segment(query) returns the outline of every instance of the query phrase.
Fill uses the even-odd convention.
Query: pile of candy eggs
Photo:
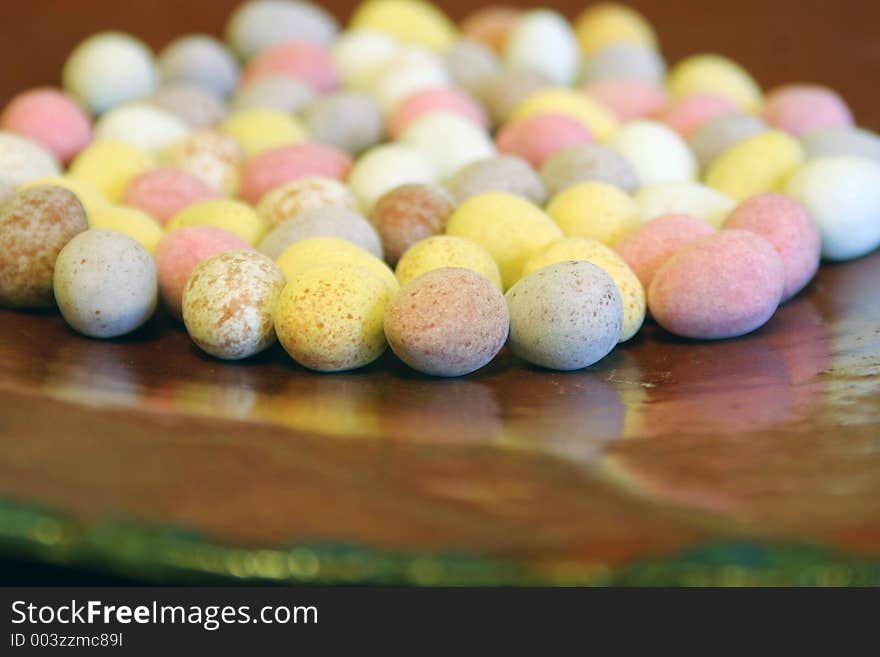
[[[701,52],[667,67],[653,28],[638,12],[617,4],[591,4],[571,23],[556,11],[495,6],[476,10],[457,25],[438,8],[420,0],[365,0],[344,28],[323,8],[301,0],[252,0],[239,6],[228,21],[224,41],[204,34],[183,35],[157,53],[132,35],[103,31],[80,42],[63,67],[62,87],[29,89],[10,99],[0,115],[0,305],[13,308],[57,307],[68,324],[86,337],[114,338],[136,330],[162,305],[204,352],[222,360],[246,359],[278,343],[301,366],[320,372],[350,371],[373,362],[389,347],[406,365],[431,376],[462,376],[486,366],[503,349],[538,367],[568,371],[590,366],[638,334],[647,318],[674,335],[701,340],[734,338],[758,329],[811,281],[821,262],[860,258],[880,246],[880,136],[857,126],[845,101],[829,87],[797,83],[764,92],[748,72],[726,56]]]

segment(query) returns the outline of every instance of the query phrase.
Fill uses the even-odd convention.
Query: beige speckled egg
[[[114,338],[132,332],[149,320],[155,310],[158,294],[156,269],[152,258],[142,245],[132,238],[114,230],[92,229],[79,234],[69,241],[59,254],[55,264],[54,277],[54,294],[62,315],[71,327],[89,337],[102,338]]]
[[[381,237],[385,258],[392,264],[396,263],[402,254],[416,242],[442,232],[451,213],[455,210],[456,204],[449,192],[441,186],[432,184],[410,184],[397,187],[380,197],[373,210],[371,217],[373,224]]]
[[[33,141],[5,131],[0,131],[0,181],[15,187],[39,178],[58,175],[60,171],[58,163],[53,155],[40,145]]]
[[[257,206],[257,212],[264,220],[268,229],[273,229],[285,221],[306,210],[327,207],[339,207],[354,211],[358,211],[358,201],[346,185],[332,178],[321,176],[309,176],[289,182],[265,194],[260,200]]]
[[[448,267],[433,270],[412,281],[402,288],[388,306],[384,322],[385,334],[391,348],[400,359],[417,371],[436,376],[454,377],[468,374],[488,364],[501,349],[507,338],[509,326],[509,314],[504,298],[498,288],[482,276],[466,268]]]
[[[204,129],[192,133],[161,152],[160,159],[163,164],[181,169],[199,178],[224,194],[231,196],[237,194],[239,183],[238,169],[245,159],[244,151],[235,139],[215,129]]]
[[[88,224],[85,212],[77,197],[70,191],[59,187],[39,186],[18,193],[0,210],[0,305],[15,307],[35,307],[50,306],[53,301],[53,273],[57,256],[64,246],[77,234],[87,230]]]
[[[619,292],[611,277],[602,269],[586,261],[568,261],[547,266],[530,274],[511,287],[505,295],[510,313],[510,334],[508,345],[514,354],[533,364],[556,370],[576,370],[593,364],[608,354],[618,342],[623,320],[623,309]]]
[[[274,344],[276,337],[273,325],[273,312],[285,282],[283,273],[271,259],[259,252],[247,250],[232,250],[217,254],[199,263],[190,274],[183,292],[182,311],[185,326],[194,343],[210,355],[227,360],[238,360],[254,355]]]
[[[372,224],[362,216],[352,210],[340,207],[320,207],[303,211],[279,224],[262,239],[257,249],[276,260],[289,246],[301,240],[316,237],[338,238],[352,243],[381,259],[383,255],[381,240]]]
[[[383,326],[385,311],[394,292],[376,275],[360,265],[330,263],[306,268],[292,274],[279,299],[275,313],[275,330],[284,349],[295,361],[307,368],[323,372],[345,371],[365,366],[377,359],[387,347]]]

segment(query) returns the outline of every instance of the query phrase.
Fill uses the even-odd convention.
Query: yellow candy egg
[[[600,103],[584,93],[566,88],[554,87],[540,90],[528,96],[515,107],[510,117],[511,122],[545,114],[558,114],[570,117],[584,125],[597,141],[604,142],[611,138],[619,127],[618,121],[612,112]]]
[[[380,278],[367,269],[358,265],[331,263],[302,269],[289,278],[276,306],[274,318],[276,334],[285,351],[296,361],[307,368],[324,372],[345,371],[365,366],[377,359],[384,351],[387,345],[384,333],[384,317],[386,308],[393,294]]]
[[[451,44],[456,34],[455,26],[447,16],[434,6],[420,0],[367,0],[356,9],[350,21],[350,29],[367,29],[385,33],[401,41],[440,50]]]
[[[560,228],[564,235],[571,237],[588,237],[610,246],[614,244],[640,225],[638,206],[634,200],[616,186],[596,181],[589,181],[574,185],[561,192],[551,199],[546,208],[547,212]]]
[[[447,225],[447,234],[471,240],[484,247],[492,256],[499,268],[505,289],[514,284],[518,278],[526,259],[539,249],[562,237],[561,231],[545,213],[535,206],[519,197],[499,192],[491,192],[472,197],[463,203],[451,216]]]
[[[761,89],[747,71],[735,62],[723,56],[711,54],[701,54],[686,58],[674,66],[667,79],[668,92],[674,97],[679,98],[698,93],[710,93],[725,97],[737,104],[743,110],[751,112],[757,110],[762,100]]]
[[[617,253],[598,241],[587,238],[567,238],[550,245],[535,254],[527,260],[522,272],[523,277],[546,266],[571,260],[582,260],[590,262],[606,271],[613,280],[621,296],[624,317],[619,342],[624,342],[634,337],[643,324],[646,313],[646,298],[645,291],[637,276]]]
[[[633,9],[614,3],[602,3],[588,7],[574,21],[575,33],[583,53],[589,55],[609,45],[622,42],[639,44],[652,48],[656,47],[656,35],[652,27],[643,16]]]
[[[152,156],[126,143],[109,141],[95,141],[78,154],[71,164],[67,176],[75,181],[86,183],[95,189],[111,202],[115,203],[120,201],[129,182],[137,175],[153,167],[155,162]]]
[[[501,276],[497,265],[488,251],[473,241],[449,235],[438,235],[417,242],[404,253],[398,262],[395,272],[401,286],[429,271],[447,267],[461,267],[477,272],[489,280],[499,289],[503,290]]]
[[[369,271],[387,286],[390,292],[395,293],[400,287],[392,270],[382,261],[367,251],[347,241],[336,238],[315,237],[301,240],[287,247],[275,261],[290,281],[298,272],[317,265],[334,264],[352,264]]]
[[[223,199],[216,199],[194,204],[182,210],[172,217],[166,225],[166,231],[170,232],[181,227],[203,225],[212,226],[226,230],[236,235],[250,244],[256,244],[262,237],[266,230],[264,222],[260,216],[248,205],[241,202]]]
[[[93,215],[89,214],[89,228],[94,229],[106,229],[115,230],[129,236],[141,244],[148,252],[152,252],[163,234],[161,226],[148,214],[138,209],[124,206],[108,206]]]
[[[50,176],[34,180],[17,187],[21,191],[39,186],[49,185],[64,188],[75,194],[83,206],[87,214],[90,218],[102,210],[108,209],[112,205],[96,188],[89,183],[66,176]]]
[[[249,157],[271,149],[302,142],[306,139],[307,132],[300,122],[293,117],[280,111],[263,108],[252,108],[235,112],[221,124],[221,131],[235,139],[241,146],[245,153]]]
[[[782,189],[789,177],[804,160],[804,152],[798,141],[784,132],[773,130],[761,133],[737,143],[719,156],[708,169],[705,180],[706,184],[737,202],[742,201],[756,194]]]

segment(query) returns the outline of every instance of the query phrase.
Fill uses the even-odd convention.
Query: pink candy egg
[[[472,121],[482,129],[488,129],[488,118],[482,107],[470,97],[459,90],[446,88],[439,88],[420,91],[406,97],[394,110],[388,121],[387,130],[390,135],[395,138],[400,134],[409,123],[423,115],[436,112],[445,112],[452,113]]]
[[[684,214],[666,214],[649,221],[617,243],[614,248],[638,277],[644,288],[648,290],[656,272],[673,254],[689,243],[716,232],[713,227],[700,219]]]
[[[122,200],[122,204],[142,209],[163,225],[174,215],[181,210],[193,204],[221,197],[220,193],[201,179],[185,171],[171,167],[167,167],[147,171],[137,176],[129,183]]]
[[[169,311],[179,321],[182,317],[181,305],[183,291],[190,273],[197,264],[206,258],[226,250],[252,249],[253,247],[228,231],[209,226],[191,226],[176,230],[163,236],[157,244],[153,252],[161,298]]]
[[[584,88],[587,93],[611,109],[620,120],[625,121],[648,117],[656,114],[666,106],[667,96],[663,89],[653,84],[644,82],[620,80],[609,80],[591,84]]]
[[[781,257],[785,272],[782,301],[788,300],[798,292],[812,279],[819,267],[821,244],[818,228],[804,207],[792,199],[780,194],[768,193],[752,197],[739,205],[725,220],[723,228],[749,231],[761,236],[772,244]]]
[[[558,151],[575,146],[590,144],[593,140],[589,131],[579,122],[566,116],[553,114],[544,114],[511,123],[503,127],[496,136],[496,147],[501,153],[518,156],[530,162],[535,168],[539,168],[543,162]]]
[[[0,128],[31,139],[39,143],[56,156],[61,163],[68,164],[91,140],[91,122],[89,117],[79,104],[59,90],[46,87],[23,92],[12,99],[0,116]]]
[[[244,164],[240,178],[240,197],[255,205],[263,195],[288,182],[310,176],[322,176],[341,180],[346,177],[352,165],[352,160],[348,154],[340,150],[317,144],[305,143],[270,150],[253,157]]]
[[[338,72],[332,59],[325,49],[312,43],[292,41],[268,49],[255,56],[246,66],[241,77],[242,84],[247,84],[271,75],[284,75],[296,78],[305,82],[321,93],[327,93],[337,88],[339,83]]]
[[[754,233],[740,230],[724,230],[698,240],[680,250],[665,262],[655,275],[649,289],[648,302],[651,314],[665,330],[680,336],[702,339],[723,339],[747,334],[767,322],[779,305],[784,285],[784,268],[781,258],[771,243]]]
[[[825,87],[814,85],[787,85],[773,90],[766,95],[762,118],[770,125],[785,131],[795,136],[802,136],[818,128],[839,127],[848,127],[853,125],[853,118],[850,110],[844,100],[834,91]]]
[[[715,117],[737,111],[737,106],[728,98],[714,94],[700,93],[687,96],[670,104],[658,115],[659,119],[686,139],[703,123]]]

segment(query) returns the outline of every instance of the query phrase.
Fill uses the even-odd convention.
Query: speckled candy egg
[[[381,238],[386,259],[393,265],[408,248],[420,240],[442,232],[451,213],[455,210],[456,204],[450,193],[438,185],[424,184],[411,184],[395,188],[382,196],[377,202],[371,215],[371,219]]]
[[[760,118],[745,113],[730,113],[707,120],[695,129],[689,140],[689,145],[696,156],[702,169],[708,169],[717,157],[736,144],[766,130],[766,126]]]
[[[156,266],[160,295],[166,308],[178,320],[182,319],[182,303],[183,291],[190,274],[195,266],[204,259],[225,251],[250,249],[249,244],[230,232],[211,226],[190,226],[165,234],[158,242],[153,252],[153,258]]]
[[[267,256],[252,250],[234,250],[223,252],[203,260],[192,270],[183,292],[182,315],[188,333],[195,344],[208,354],[225,360],[238,360],[257,354],[275,343],[276,337],[273,325],[273,315],[285,282],[283,274],[277,265]]]
[[[48,185],[66,189],[74,193],[83,206],[88,217],[111,206],[110,202],[95,188],[88,183],[65,176],[49,176],[30,181],[18,187],[16,191],[22,191],[35,187]]]
[[[290,245],[302,240],[314,237],[325,237],[341,239],[356,245],[378,258],[384,257],[380,238],[372,224],[359,214],[348,208],[327,206],[306,209],[279,224],[265,236],[257,249],[276,260]]]
[[[505,300],[501,293],[490,281],[469,269],[459,268],[441,268],[429,272],[408,283],[397,294],[388,306],[384,321],[385,334],[392,351],[404,362],[415,370],[435,376],[453,377],[468,374],[488,364],[504,345],[508,335],[509,315]]]
[[[568,371],[584,368],[597,362],[611,352],[620,337],[623,318],[622,302],[614,281],[604,270],[586,261],[566,261],[540,269],[523,278],[506,293],[510,316],[510,331],[508,346],[515,355],[531,363],[545,368]]]
[[[612,245],[637,228],[640,222],[638,215],[638,206],[627,194],[615,186],[595,181],[589,181],[574,185],[552,198],[546,208],[547,213],[556,223],[564,235],[571,237],[588,237],[599,241],[607,245]]]
[[[259,108],[274,110],[287,113],[296,113],[313,101],[316,96],[315,91],[306,83],[298,79],[282,75],[269,75],[247,84],[239,86],[236,90],[230,102],[231,110],[236,111]]]
[[[15,191],[13,187],[4,181],[0,180],[0,206],[12,199],[15,194]]]
[[[695,241],[677,252],[663,264],[653,277],[648,293],[649,309],[656,321],[668,331],[681,336],[702,339],[719,339],[740,336],[755,330],[768,321],[780,302],[784,285],[784,269],[782,261],[772,244],[754,233],[738,230],[724,230]]]
[[[199,178],[185,171],[175,168],[167,167],[148,171],[138,175],[127,186],[122,202],[126,205],[142,209],[164,226],[176,213],[191,205],[220,197],[219,192]]]
[[[238,168],[244,159],[244,152],[235,139],[216,130],[199,130],[162,152],[161,159],[164,163],[188,172],[198,177],[227,196],[236,195],[238,188]]]
[[[505,43],[504,56],[505,62],[512,67],[539,71],[558,84],[565,85],[574,82],[578,68],[580,56],[578,45],[571,27],[566,19],[557,12],[546,9],[537,9],[525,13],[516,21]]]
[[[338,92],[317,99],[305,108],[303,118],[312,140],[347,152],[355,155],[380,142],[384,134],[383,120],[380,109],[374,100],[365,94],[350,92]]]
[[[0,129],[9,131],[30,139],[40,144],[49,151],[63,164],[69,163],[91,140],[91,120],[79,104],[60,91],[49,87],[43,87],[24,92],[14,97],[8,104],[0,117]]]
[[[583,182],[591,181],[602,182],[613,185],[628,193],[636,190],[641,184],[639,177],[632,165],[620,154],[608,148],[594,144],[564,149],[546,160],[539,171],[549,196],[553,196],[573,185]]]
[[[831,127],[849,127],[853,125],[853,119],[850,109],[842,98],[835,92],[829,88],[816,85],[787,85],[768,92],[761,113],[764,120],[771,126],[785,131],[797,137],[802,136],[816,129]]]
[[[303,80],[319,93],[327,93],[336,89],[339,83],[338,75],[332,57],[324,47],[304,41],[289,41],[264,50],[250,59],[242,72],[241,79],[244,84],[250,83],[269,75],[285,75]]]
[[[473,241],[449,235],[437,235],[418,242],[405,252],[398,262],[395,273],[400,284],[404,285],[430,271],[447,267],[466,268],[478,273],[487,279],[501,291],[503,288],[500,273],[497,265],[488,251]]]
[[[141,102],[117,106],[98,119],[94,127],[94,140],[106,140],[126,143],[143,151],[148,152],[164,148],[182,139],[190,132],[191,128],[179,117],[158,107]]]
[[[772,244],[781,257],[785,273],[782,301],[788,300],[805,286],[815,274],[819,266],[821,245],[818,228],[802,205],[785,196],[771,193],[754,196],[740,204],[725,220],[723,228],[746,230],[760,235]]]
[[[473,162],[493,156],[495,152],[494,145],[485,131],[468,120],[446,112],[425,115],[410,122],[399,137],[400,142],[416,149],[425,154],[433,163],[441,180],[448,178],[461,168]]]
[[[496,135],[495,142],[498,151],[504,154],[518,156],[526,160],[535,168],[539,168],[549,157],[561,150],[571,147],[588,144],[593,141],[591,133],[579,122],[567,116],[552,114],[544,114],[512,122],[501,128]]]
[[[428,156],[412,147],[396,144],[384,144],[370,149],[356,161],[348,177],[349,187],[358,199],[363,209],[370,212],[378,199],[388,191],[404,184],[413,183],[434,183],[437,178],[437,169]]]
[[[299,240],[288,246],[276,260],[288,280],[298,272],[316,265],[333,264],[341,265],[346,264],[356,265],[371,272],[381,280],[393,294],[399,288],[399,284],[393,272],[387,264],[374,255],[351,242],[342,239],[329,237],[310,237]]]
[[[54,273],[54,293],[60,312],[69,325],[82,334],[97,338],[112,338],[130,333],[148,321],[154,312],[157,300],[157,279],[155,266],[151,257],[137,241],[117,231],[94,229],[81,233],[68,242],[58,255]]]
[[[147,101],[149,103],[177,117],[193,129],[207,128],[223,122],[227,115],[227,109],[224,102],[208,90],[197,86],[178,83],[160,87]]]
[[[60,170],[58,163],[52,154],[34,141],[3,131],[0,135],[0,180],[12,187],[17,187],[32,180],[59,174]]]
[[[20,192],[0,208],[0,305],[15,307],[41,307],[52,305],[53,274],[56,258],[64,246],[75,236],[88,228],[85,211],[76,196],[68,190],[50,186],[41,186]]]
[[[203,34],[192,34],[175,39],[164,48],[159,55],[157,63],[161,79],[165,83],[180,83],[199,86],[221,98],[225,97],[235,89],[239,77],[238,65],[234,56],[223,43],[211,36]]]
[[[355,264],[342,264],[332,263],[303,269],[290,276],[277,304],[274,321],[279,341],[287,353],[297,362],[307,368],[323,372],[333,372],[357,369],[374,361],[383,353],[387,345],[383,326],[385,311],[394,293],[381,279],[369,270]]]
[[[475,162],[457,171],[448,182],[447,187],[459,203],[477,195],[493,191],[502,192],[519,196],[537,205],[542,205],[546,197],[546,191],[540,178],[533,168],[523,159],[513,156],[498,156]]]
[[[306,210],[327,207],[335,207],[358,210],[358,201],[348,188],[336,179],[320,176],[308,176],[284,184],[263,196],[257,206],[257,213],[266,221],[266,226],[270,229]]]
[[[246,161],[240,173],[240,195],[249,202],[255,204],[267,193],[288,182],[307,177],[318,176],[341,179],[346,177],[352,165],[351,159],[345,152],[329,147],[316,144],[306,143],[269,150]]]
[[[314,4],[300,0],[253,0],[240,5],[229,18],[226,28],[226,39],[241,59],[247,59],[261,51],[287,41],[300,40],[326,45],[332,41],[339,29],[336,20],[323,8]]]

